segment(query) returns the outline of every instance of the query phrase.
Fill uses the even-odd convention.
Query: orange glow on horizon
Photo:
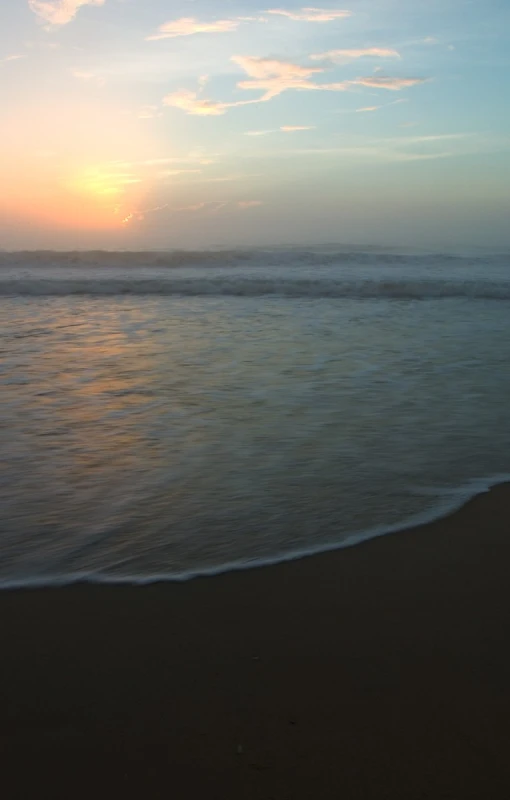
[[[144,161],[156,146],[139,127],[138,121],[121,112],[116,106],[106,107],[77,100],[63,106],[64,96],[45,105],[41,100],[20,110],[16,117],[12,117],[2,131],[3,147],[0,157],[0,170],[3,190],[0,196],[0,212],[5,219],[24,220],[27,226],[45,229],[112,232],[126,230],[122,222],[133,210],[144,205],[146,195],[153,183],[153,175],[135,165]]]
[[[37,225],[84,230],[119,230],[126,226],[124,221],[142,200],[143,192],[140,179],[128,173],[115,172],[107,167],[89,167],[78,170],[66,170],[67,176],[48,179],[48,175],[31,175],[29,180],[16,176],[9,182],[13,187],[9,199],[9,211],[30,220]]]

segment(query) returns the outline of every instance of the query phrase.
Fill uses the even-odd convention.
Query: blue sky
[[[0,18],[0,126],[4,133],[0,162],[5,182],[0,204],[0,247],[205,247],[218,245],[334,242],[419,246],[508,246],[510,114],[506,100],[510,36],[510,4],[505,0],[427,0],[357,0],[306,7],[284,0],[273,5],[245,0],[176,0],[3,0]]]

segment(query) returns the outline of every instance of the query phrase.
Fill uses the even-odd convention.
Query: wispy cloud
[[[295,150],[291,154],[287,153],[282,153],[277,156],[282,157],[287,155],[298,156],[296,155],[307,156],[315,155],[320,156],[342,156],[346,157],[351,161],[359,159],[365,162],[369,159],[382,162],[405,162],[424,161],[441,159],[456,156],[455,151],[421,152],[411,152],[401,151],[394,147],[376,144],[372,145],[349,146],[336,148],[324,149],[319,148],[317,149]]]
[[[287,133],[303,131],[307,131],[314,130],[316,126],[295,126],[288,125],[280,127],[280,131]]]
[[[206,202],[201,202],[196,204],[177,208],[173,209],[174,211],[179,212],[194,212],[199,211],[205,208],[207,204]]]
[[[456,154],[451,151],[443,151],[435,153],[414,153],[392,152],[390,160],[404,162],[423,161],[434,160],[452,157]]]
[[[324,72],[324,68],[308,67],[273,59],[244,56],[235,56],[231,59],[237,64],[250,76],[249,80],[243,80],[237,84],[238,88],[246,90],[260,90],[265,92],[260,101],[267,101],[290,89],[313,90],[319,87],[309,79],[314,75]]]
[[[151,41],[184,36],[188,36],[201,33],[226,33],[236,31],[240,24],[240,20],[236,19],[226,19],[209,22],[202,22],[192,17],[188,17],[164,23],[158,29],[157,33],[147,37],[147,40]]]
[[[167,166],[176,165],[185,165],[190,164],[209,165],[217,163],[215,159],[206,156],[200,151],[192,151],[184,156],[154,158],[135,161],[119,161],[111,162],[111,166],[124,169],[137,167],[146,168]]]
[[[213,201],[205,201],[190,205],[171,209],[174,212],[196,212],[203,211],[216,212],[227,205],[229,201],[219,200],[215,200]]]
[[[379,77],[374,76],[358,77],[350,83],[373,88],[384,89],[394,91],[399,91],[420,84],[427,82],[430,79],[422,78],[400,78],[383,76]]]
[[[404,143],[407,144],[412,144],[432,142],[464,139],[471,138],[474,134],[467,132],[463,132],[461,133],[444,134],[424,135],[418,136],[396,137],[388,141],[400,144]]]
[[[354,60],[367,57],[376,58],[389,58],[400,59],[401,57],[398,51],[392,48],[374,47],[369,48],[345,49],[332,50],[317,54],[311,54],[310,59],[316,61],[328,61],[337,64],[347,63]]]
[[[422,83],[426,82],[427,78],[402,78],[383,76],[375,76],[359,77],[353,80],[329,83],[317,83],[311,80],[312,76],[326,72],[325,67],[315,67],[301,66],[293,63],[270,59],[241,56],[235,56],[231,59],[240,66],[251,78],[237,83],[238,88],[248,90],[261,90],[265,92],[258,102],[267,101],[288,90],[345,91],[354,85],[360,85],[397,91]],[[243,103],[230,104],[238,105]]]
[[[203,171],[199,169],[174,169],[170,170],[164,170],[160,172],[160,177],[166,178],[169,177],[173,177],[178,176],[184,174],[199,174]]]
[[[134,221],[143,221],[147,215],[159,212],[165,210],[169,207],[169,204],[163,204],[163,205],[151,208],[135,211],[129,213],[122,219],[121,224],[126,225]]]
[[[213,101],[201,98],[198,92],[182,89],[165,96],[163,100],[164,105],[177,108],[184,111],[188,114],[202,116],[217,116],[226,113],[226,104]]]
[[[343,19],[352,16],[352,12],[348,10],[341,10],[327,9],[312,7],[305,7],[298,10],[274,9],[270,9],[263,13],[275,15],[283,16],[295,21],[318,22],[320,23],[333,21],[339,19]]]
[[[312,68],[278,60],[240,56],[235,56],[231,59],[245,70],[251,78],[237,83],[238,88],[250,90],[258,89],[266,92],[258,101],[267,101],[289,89],[329,91],[345,91],[354,85],[360,85],[397,91],[422,83],[427,82],[427,78],[402,78],[383,76],[375,76],[359,77],[353,80],[330,83],[317,83],[310,79],[315,74],[321,74],[325,72],[325,67]]]
[[[256,174],[227,174],[227,175],[211,177],[209,178],[200,179],[199,183],[228,183],[255,177],[260,177]]]
[[[274,129],[254,131],[249,131],[245,132],[245,135],[252,136],[262,136],[274,133],[290,133],[302,131],[306,131],[315,130],[317,126],[299,126],[285,125],[278,128]]]
[[[352,143],[348,141],[342,146],[330,148],[319,148],[297,149],[273,153],[274,157],[297,156],[333,156],[346,157],[350,160],[360,159],[364,161],[368,159],[385,162],[410,162],[442,159],[472,152],[478,152],[488,146],[482,139],[474,134],[462,132],[447,134],[434,134],[419,136],[400,136],[379,138],[373,137],[364,137]],[[436,149],[436,145],[441,146],[447,143],[456,145],[450,149]],[[462,145],[462,141],[466,141],[468,145]]]
[[[106,0],[28,0],[29,8],[33,12],[44,22],[52,26],[59,26],[64,25],[72,21],[81,7],[86,6],[103,6]]]
[[[220,102],[201,98],[201,89],[195,92],[187,89],[181,89],[166,96],[163,101],[164,105],[178,108],[191,115],[206,116],[222,116],[230,108],[268,101],[289,90],[324,91],[348,91],[352,86],[360,85],[397,91],[425,82],[425,78],[396,78],[381,76],[361,77],[351,80],[329,83],[318,83],[311,79],[316,75],[322,75],[328,68],[320,67],[304,66],[276,59],[247,56],[233,56],[231,60],[239,66],[250,77],[237,83],[237,88],[244,90],[257,90],[263,93],[260,97],[251,100],[228,102]]]
[[[508,149],[508,140],[494,141],[474,132],[455,132],[419,135],[405,135],[386,137],[358,137],[345,140],[345,144],[334,147],[319,147],[286,149],[272,152],[270,156],[277,158],[307,156],[328,157],[334,156],[343,157],[350,163],[358,161],[365,164],[369,162],[411,164],[415,162],[440,160],[477,152],[492,152],[494,147]],[[256,199],[230,200],[221,199],[201,201],[179,207],[173,207],[168,204],[146,209],[134,210],[127,214],[123,220],[124,225],[141,221],[148,215],[165,210],[170,214],[194,213],[215,214],[224,208],[244,210],[253,209],[264,205],[263,201]],[[114,184],[116,193],[124,186],[138,180],[127,168],[124,172],[119,170],[130,166],[129,162],[114,162],[118,171],[100,173],[101,183],[97,181],[99,176],[94,176],[94,187],[97,191],[103,183],[109,192]],[[223,175],[215,178],[193,180],[192,184],[217,183],[238,180],[243,181],[256,175]],[[132,165],[158,165],[174,162],[173,157],[136,162]],[[187,170],[175,170],[176,175]]]
[[[408,102],[407,98],[402,98],[400,99],[394,100],[388,103],[377,105],[363,107],[355,109],[355,113],[363,113],[374,112],[384,108],[404,103]]]
[[[249,22],[268,23],[269,21],[267,17],[259,16],[240,16],[236,18],[241,22]]]
[[[215,212],[226,205],[227,201],[218,200],[220,201],[205,201],[199,202],[185,206],[177,207],[171,207],[168,203],[155,207],[133,211],[127,214],[122,221],[123,226],[135,222],[141,222],[145,220],[147,216],[167,210],[169,214],[190,213],[196,213],[202,211],[206,211]]]
[[[25,54],[17,54],[13,55],[10,55],[0,59],[0,63],[5,63],[12,62],[18,60],[23,59],[27,57]]]
[[[76,78],[85,82],[90,82],[95,84],[98,86],[103,86],[105,83],[105,79],[95,73],[90,71],[76,70],[72,70],[72,75]]]
[[[128,213],[124,212],[125,215],[121,222],[125,226],[133,223],[145,221],[146,217],[158,212],[167,211],[169,215],[178,214],[196,214],[202,212],[206,215],[212,215],[227,207],[245,210],[262,206],[264,201],[258,200],[250,200],[232,201],[219,199],[215,200],[200,201],[183,206],[171,206],[167,203],[156,207],[134,210]]]

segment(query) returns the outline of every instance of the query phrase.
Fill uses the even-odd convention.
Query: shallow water
[[[390,258],[374,256],[317,260],[303,253],[236,263],[200,263],[185,267],[159,263],[142,266],[98,254],[90,262],[70,265],[59,256],[3,258],[0,268],[1,344],[0,379],[0,579],[5,585],[73,580],[82,575],[95,580],[149,580],[163,576],[175,578],[278,559],[348,543],[445,512],[483,486],[510,474],[510,366],[510,269],[505,259]]]

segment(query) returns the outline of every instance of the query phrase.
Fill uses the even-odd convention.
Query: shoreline
[[[491,491],[499,486],[510,485],[510,474],[506,473],[483,478],[471,478],[465,485],[443,493],[444,501],[428,511],[420,512],[397,523],[377,526],[350,535],[341,542],[279,554],[272,557],[227,563],[217,566],[174,574],[164,573],[149,575],[134,575],[118,576],[87,572],[43,578],[0,579],[0,592],[7,591],[39,590],[57,588],[68,588],[76,585],[121,586],[140,587],[166,583],[176,584],[207,578],[221,577],[232,572],[242,572],[262,569],[340,551],[361,545],[376,539],[397,534],[408,533],[412,535],[414,531],[448,518],[461,510],[474,499]]]
[[[500,484],[437,521],[310,557],[188,581],[133,586],[79,583],[65,587],[0,590],[0,751],[7,797],[157,797],[274,800],[328,799],[409,800],[485,798],[506,800],[510,795],[510,643],[507,638],[510,625],[510,484]]]

